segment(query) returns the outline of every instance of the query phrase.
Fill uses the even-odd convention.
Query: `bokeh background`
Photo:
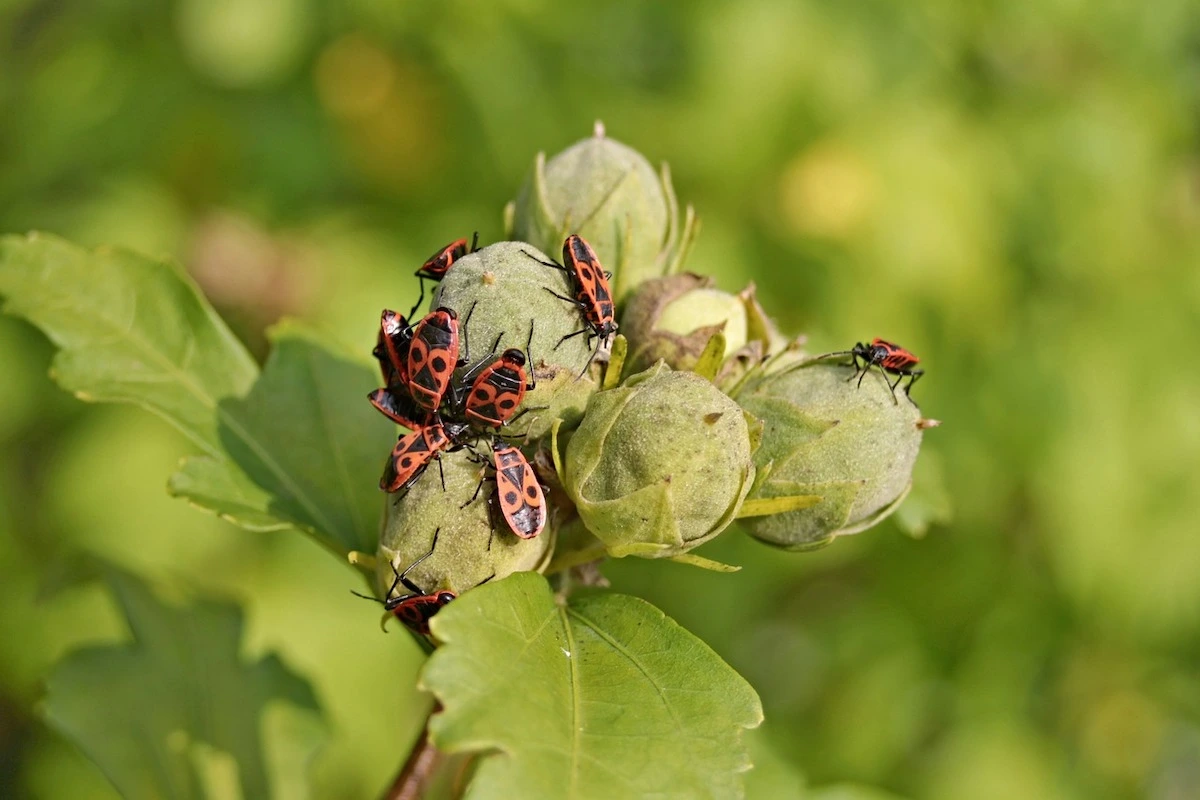
[[[441,244],[477,229],[486,243],[501,235],[501,206],[514,195],[539,149],[554,152],[589,133],[595,119],[656,162],[669,159],[681,199],[697,206],[704,227],[689,265],[732,291],[757,280],[767,309],[821,352],[879,334],[919,353],[929,373],[914,391],[925,412],[946,422],[926,435],[921,479],[953,500],[954,518],[915,540],[891,522],[812,554],[780,554],[731,531],[702,552],[746,567],[734,576],[630,559],[605,569],[617,589],[645,596],[709,642],[758,688],[766,710],[750,797],[786,797],[800,782],[858,781],[914,798],[1199,798],[1200,786],[1200,368],[1200,14],[1189,0],[1148,3],[751,0],[673,4],[499,0],[487,3],[282,0],[0,1],[0,231],[51,230],[89,245],[113,242],[180,259],[260,357],[264,327],[285,314],[312,320],[367,356],[381,305],[401,305],[417,288],[410,271]],[[167,425],[133,408],[83,406],[46,377],[52,347],[32,328],[6,317],[0,320],[0,776],[4,796],[111,796],[102,774],[38,719],[42,678],[65,650],[127,636],[102,588],[63,580],[92,558],[112,560],[176,596],[208,591],[246,603],[250,655],[275,650],[316,685],[333,733],[314,770],[318,797],[374,797],[393,773],[421,721],[414,680],[422,655],[405,635],[378,635],[377,614],[349,595],[356,578],[299,535],[244,533],[166,496],[164,482],[188,447]]]

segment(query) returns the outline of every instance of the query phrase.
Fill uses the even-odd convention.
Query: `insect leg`
[[[588,327],[567,335],[566,335],[560,339],[558,343],[554,349],[557,350],[562,343],[568,339],[590,332],[592,328]]]
[[[478,301],[474,301],[471,306],[466,317],[461,326],[462,347],[461,352],[465,355],[469,355],[470,350],[468,336],[468,330],[469,322]]]
[[[418,271],[413,274],[419,279],[420,292],[418,300],[408,315],[408,319],[412,320],[417,311],[424,301],[425,293],[424,281],[426,280],[426,276],[421,273],[421,271]]]
[[[569,274],[569,270],[566,267],[555,262],[551,262],[543,261],[527,251],[521,251],[529,258],[534,261],[543,265]]]
[[[465,508],[476,500],[479,495],[486,477],[481,474],[477,487],[471,498],[460,506],[460,510]]]
[[[418,595],[422,595],[426,593],[407,577],[408,573],[433,554],[440,531],[440,527],[435,530],[430,550],[419,558],[407,566],[405,570],[397,575],[397,581],[403,585],[410,591]],[[393,571],[395,571],[394,563],[392,563]],[[391,594],[391,590],[389,590],[389,598]],[[394,590],[395,582],[392,588]]]
[[[556,297],[567,302],[571,303],[582,310],[585,306],[578,300],[574,298],[559,294],[548,287],[543,286],[542,288]]]
[[[531,346],[534,329],[534,320],[531,319],[529,334],[525,351],[526,361],[529,368],[526,381],[526,389],[529,390],[536,388],[536,383],[534,375],[534,367],[531,352]]]

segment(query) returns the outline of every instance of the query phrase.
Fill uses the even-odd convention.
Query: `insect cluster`
[[[806,354],[803,339],[784,336],[758,303],[753,286],[735,294],[719,290],[714,279],[682,270],[697,224],[690,208],[681,213],[666,169],[657,172],[639,153],[610,139],[599,126],[595,134],[550,159],[540,157],[505,216],[506,239],[483,247],[462,238],[442,248],[416,270],[421,298],[409,313],[382,312],[375,351],[384,384],[369,395],[377,410],[406,429],[391,449],[379,485],[389,496],[375,564],[375,579],[386,609],[416,633],[430,635],[429,620],[460,592],[523,569],[558,574],[603,558],[641,557],[722,568],[692,551],[734,525],[761,542],[791,551],[812,549],[878,524],[907,496],[926,421],[908,393],[923,373],[913,353],[881,338],[823,355]],[[436,284],[428,312],[419,315],[429,284]],[[545,254],[561,250],[561,263]]]
[[[421,283],[421,296],[407,318],[391,309],[383,310],[374,354],[385,385],[369,394],[369,402],[384,415],[411,432],[400,435],[387,460],[379,488],[399,496],[417,483],[435,461],[441,473],[443,454],[466,449],[482,469],[475,492],[463,507],[477,501],[486,483],[492,486],[487,498],[492,533],[530,539],[541,535],[547,524],[546,490],[521,447],[523,437],[504,434],[509,425],[538,407],[522,407],[527,392],[536,388],[530,351],[537,319],[529,319],[525,350],[509,348],[497,353],[502,334],[497,335],[486,356],[470,364],[467,357],[474,302],[461,320],[454,309],[441,305],[419,319],[414,318],[425,296],[424,282],[443,280],[457,261],[477,250],[477,237],[470,248],[462,238],[440,249],[415,272]],[[569,274],[575,287],[575,297],[567,297],[546,286],[542,288],[577,307],[584,327],[563,335],[558,344],[583,334],[599,340],[583,372],[617,330],[607,276],[588,243],[573,234],[563,244],[565,267],[524,251],[530,260]],[[417,633],[428,634],[428,618],[456,595],[449,591],[425,592],[409,578],[409,572],[433,554],[441,528],[436,530],[429,551],[400,572],[393,565],[394,579],[383,605]]]

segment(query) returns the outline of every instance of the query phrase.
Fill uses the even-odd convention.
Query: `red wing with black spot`
[[[450,442],[443,427],[439,422],[429,426],[421,428],[399,438],[388,460],[380,484],[381,489],[389,493],[396,492],[409,487],[417,480],[431,461],[439,452],[449,446]]]
[[[563,250],[564,263],[574,278],[576,285],[576,298],[580,303],[589,324],[599,333],[615,326],[614,317],[614,308],[607,274],[603,269],[593,249],[582,237],[572,234],[564,241]]]
[[[439,250],[424,263],[415,274],[419,277],[429,278],[435,280],[441,280],[456,261],[467,255],[469,251],[467,240],[463,238],[454,241]]]
[[[416,327],[409,349],[407,362],[408,386],[414,400],[418,406],[430,412],[437,410],[448,387],[459,357],[459,331],[456,313],[452,309],[439,308],[425,317]]]
[[[483,370],[474,380],[466,399],[464,415],[470,420],[483,426],[500,427],[510,420],[523,400],[528,387],[525,355],[518,349],[509,349],[502,354],[501,358]]]
[[[520,538],[529,539],[537,536],[544,528],[547,516],[544,493],[532,468],[520,450],[514,447],[501,447],[494,450],[494,463],[496,474],[495,501],[511,531]]]

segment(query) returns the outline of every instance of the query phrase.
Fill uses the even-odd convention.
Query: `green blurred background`
[[[797,782],[859,781],[918,798],[1200,798],[1200,372],[1192,362],[1200,335],[1200,10],[1184,0],[1147,3],[752,0],[679,4],[497,0],[490,3],[281,0],[1,1],[0,6],[0,231],[51,230],[86,244],[117,243],[183,260],[236,330],[262,356],[264,327],[285,314],[312,320],[367,356],[382,305],[402,306],[417,288],[410,271],[438,246],[478,228],[485,243],[501,235],[501,213],[541,149],[552,153],[589,133],[594,119],[655,162],[669,159],[680,198],[697,206],[704,228],[689,265],[732,290],[757,280],[767,309],[821,352],[878,334],[917,351],[929,373],[914,391],[926,413],[946,423],[926,435],[922,472],[942,474],[956,517],[916,541],[891,522],[814,554],[779,554],[731,531],[702,552],[746,567],[726,576],[663,563],[618,563],[605,569],[616,589],[645,596],[710,643],[758,688],[766,710],[750,797],[784,797]],[[5,797],[111,796],[102,775],[37,718],[42,678],[65,650],[128,636],[98,584],[49,591],[94,555],[127,567],[167,593],[215,592],[247,603],[250,655],[275,650],[316,685],[333,737],[314,768],[319,798],[374,797],[397,768],[424,710],[413,687],[422,656],[407,636],[378,634],[377,614],[350,596],[357,579],[300,535],[244,533],[166,496],[164,482],[188,447],[165,423],[130,407],[84,407],[46,377],[52,347],[27,324],[0,318],[0,781]]]

